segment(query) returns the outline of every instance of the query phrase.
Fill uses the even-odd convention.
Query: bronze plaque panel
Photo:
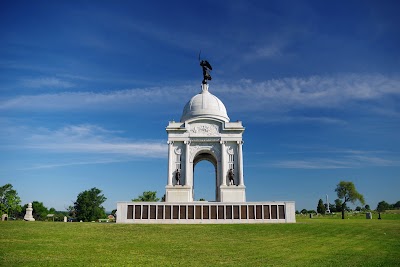
[[[173,219],[179,219],[179,206],[175,206],[174,204],[173,209]]]
[[[254,210],[255,212],[254,205],[250,205],[248,206],[249,210],[249,219],[255,219]]]
[[[262,207],[261,205],[257,205],[256,208],[256,219],[262,219]]]
[[[141,205],[135,205],[135,219],[141,219]]]
[[[127,219],[133,219],[133,205],[128,205],[127,212]]]
[[[218,219],[224,219],[224,206],[220,205],[218,207]]]
[[[148,219],[148,207],[149,209],[148,205],[143,205],[142,208],[143,209],[142,212],[142,219]]]
[[[232,206],[228,205],[230,206],[226,206],[226,217],[224,218],[228,219],[232,219]]]
[[[209,206],[203,206],[203,219],[209,219]]]
[[[194,219],[194,206],[188,206],[188,219]]]
[[[201,215],[202,215],[201,212],[201,206],[196,206],[195,209],[196,213],[195,211],[195,218],[197,219],[201,219],[202,218]]]
[[[156,207],[155,205],[151,205],[150,208],[150,219],[156,219]]]
[[[278,206],[279,208],[279,219],[285,219],[285,210],[284,205],[280,205]]]
[[[264,205],[264,219],[270,219],[269,208],[271,206],[268,205]]]
[[[236,205],[234,206],[233,207],[233,215],[234,219],[238,219],[240,218],[239,213],[239,207],[240,206]]]
[[[157,219],[163,219],[163,206],[159,206],[158,205],[157,210],[158,208]]]
[[[271,205],[271,219],[277,219],[277,205]]]
[[[186,219],[186,206],[182,205],[180,207],[180,219]]]
[[[171,207],[172,206],[169,205],[165,206],[165,219],[171,219]]]
[[[247,207],[246,205],[242,205],[241,208],[241,219],[247,219]]]
[[[217,219],[217,207],[215,206],[211,206],[211,219]]]

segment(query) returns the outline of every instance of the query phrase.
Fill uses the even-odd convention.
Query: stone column
[[[226,185],[226,167],[225,169],[226,162],[225,155],[226,151],[225,141],[220,141],[221,147],[221,176],[222,182],[221,180],[221,185],[224,186]]]
[[[186,143],[185,150],[185,178],[184,185],[188,185],[191,186],[192,184],[192,180],[191,182],[189,178],[190,176],[190,171],[189,167],[190,163],[189,159],[190,155],[190,141],[188,140],[189,141],[184,141],[185,145]]]
[[[168,177],[167,184],[168,186],[172,186],[172,175],[173,169],[171,165],[172,165],[173,157],[172,153],[173,151],[172,147],[174,142],[173,141],[169,141],[167,142],[168,144]]]
[[[237,142],[238,146],[238,169],[239,181],[239,185],[244,185],[243,176],[243,158],[242,149],[243,141],[239,141]]]

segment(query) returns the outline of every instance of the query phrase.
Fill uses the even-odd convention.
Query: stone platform
[[[190,202],[186,203],[178,202],[117,202],[117,223],[158,224],[222,224],[226,223],[230,224],[241,223],[295,223],[295,201],[253,202],[234,203],[220,202],[204,202]]]

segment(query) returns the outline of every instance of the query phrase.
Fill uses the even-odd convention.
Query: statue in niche
[[[228,173],[229,185],[235,185],[234,180],[234,174],[232,169],[229,169]]]
[[[212,80],[212,78],[210,74],[210,72],[212,69],[211,65],[210,64],[207,60],[201,60],[200,63],[201,68],[202,66],[203,74],[203,79],[202,84],[207,84],[207,80]]]
[[[180,185],[180,179],[181,175],[179,169],[177,169],[175,173],[176,185]]]

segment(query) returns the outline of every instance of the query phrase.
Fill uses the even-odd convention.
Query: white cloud
[[[318,151],[318,149],[311,152],[313,154],[317,154],[323,152],[324,157],[309,156],[307,151],[298,154],[302,158],[287,160],[283,160],[271,161],[266,164],[267,167],[302,169],[333,169],[354,168],[377,167],[400,166],[400,159],[398,154],[385,151],[361,151],[332,149],[327,151]],[[329,158],[326,156],[329,155]]]
[[[58,78],[50,77],[45,77],[45,78],[25,79],[22,80],[22,86],[30,88],[43,88],[62,89],[74,87],[74,84],[68,81],[62,80]]]
[[[400,95],[400,77],[391,77],[377,74],[373,75],[350,74],[348,75],[326,76],[313,76],[305,78],[299,78],[295,77],[256,82],[247,81],[242,83],[221,85],[218,89],[218,92],[225,93],[231,98],[238,98],[247,105],[240,105],[245,109],[259,109],[263,108],[272,109],[279,107],[294,109],[299,107],[322,108],[326,107],[343,108],[342,105],[352,101],[360,101],[375,100],[391,94]]]
[[[62,153],[94,154],[98,155],[101,154],[114,155],[116,158],[107,158],[108,161],[117,159],[125,161],[135,157],[162,158],[166,156],[167,147],[165,143],[160,140],[139,140],[135,141],[117,136],[121,132],[115,131],[110,131],[95,125],[71,125],[60,129],[55,130],[51,130],[43,128],[39,129],[30,129],[26,132],[30,134],[22,137],[17,143],[9,145],[15,148],[36,150],[41,152]]]
[[[211,84],[209,90],[224,102],[229,112],[245,112],[251,116],[264,116],[266,121],[271,120],[270,114],[279,114],[283,118],[290,118],[293,111],[308,109],[327,109],[350,110],[354,112],[366,112],[370,113],[376,111],[381,115],[397,114],[396,105],[386,105],[385,101],[392,97],[400,95],[400,77],[377,74],[342,74],[344,75],[328,76],[292,77],[257,82],[243,79],[233,83]],[[199,87],[189,85],[166,86],[99,92],[88,91],[84,92],[66,92],[29,95],[22,95],[0,100],[0,110],[45,110],[55,111],[59,110],[114,109],[119,110],[141,108],[144,112],[150,108],[174,106],[180,105],[182,109],[184,105],[194,94],[200,92]],[[339,119],[326,117],[309,118],[318,121],[334,121]]]
[[[134,108],[133,104],[144,106],[154,103],[159,104],[163,103],[168,104],[176,103],[181,99],[176,95],[185,95],[189,98],[188,92],[194,90],[188,90],[187,86],[181,86],[179,87],[158,87],[139,89],[131,89],[97,93],[95,92],[69,92],[51,93],[32,95],[23,95],[0,101],[0,110],[14,109],[29,110],[68,110],[73,109],[77,110],[96,109],[102,109],[106,108],[113,109],[120,109],[125,107]]]

